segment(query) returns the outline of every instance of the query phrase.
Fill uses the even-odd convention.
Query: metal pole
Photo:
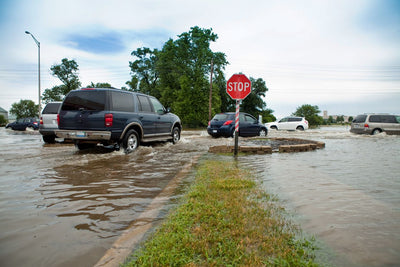
[[[40,119],[41,109],[41,85],[40,68],[40,43],[29,31],[25,31],[25,33],[31,35],[31,36],[37,45],[38,47],[38,102],[39,110],[38,115]]]
[[[238,145],[239,127],[239,116],[240,104],[240,100],[236,100],[236,105],[235,122],[235,137],[234,152],[235,157],[238,153]]]

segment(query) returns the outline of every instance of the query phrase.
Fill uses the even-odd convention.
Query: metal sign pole
[[[235,122],[235,138],[234,153],[235,157],[238,153],[238,145],[239,127],[239,116],[240,104],[240,100],[236,100],[236,105]]]

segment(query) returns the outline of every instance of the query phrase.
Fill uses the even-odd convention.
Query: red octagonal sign
[[[251,92],[251,81],[243,74],[234,74],[227,82],[227,87],[226,91],[230,96],[232,99],[241,100],[247,97]]]

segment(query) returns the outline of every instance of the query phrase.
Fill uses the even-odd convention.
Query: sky
[[[62,58],[74,59],[79,65],[79,77],[83,86],[104,81],[119,89],[130,79],[129,61],[136,60],[130,53],[140,47],[161,48],[168,39],[176,40],[181,33],[190,31],[191,27],[211,28],[218,38],[210,47],[215,52],[224,52],[229,63],[225,70],[226,79],[237,73],[244,73],[247,77],[262,78],[268,88],[265,99],[268,108],[272,109],[277,118],[289,115],[302,105],[309,104],[318,106],[321,112],[325,110],[331,115],[355,116],[364,113],[383,113],[400,114],[400,0],[263,0],[236,1],[214,0],[193,1],[189,0],[112,0],[34,0],[0,0],[0,107],[9,110],[12,104],[27,99],[38,102],[38,47],[33,39],[24,31],[29,31],[40,43],[41,92],[62,82],[51,75],[50,66],[61,63]]]

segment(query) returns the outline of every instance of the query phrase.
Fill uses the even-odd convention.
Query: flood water
[[[157,143],[142,147],[128,156],[121,152],[96,149],[86,152],[79,152],[73,145],[67,144],[44,145],[38,132],[16,132],[0,127],[0,266],[93,266],[127,227],[161,220],[191,179],[183,179],[174,194],[168,197],[163,210],[149,218],[141,216],[153,200],[184,167],[190,165],[194,157],[204,155],[211,144],[232,143],[232,139],[212,139],[203,132],[185,132],[179,144]],[[346,127],[335,127],[301,132],[282,132],[270,131],[269,137],[295,137],[326,142],[326,148],[311,152],[246,156],[237,157],[240,165],[252,169],[267,191],[278,196],[295,220],[307,234],[315,236],[322,247],[319,257],[337,266],[399,266],[400,260],[400,136],[379,135],[375,136],[363,136],[350,134]]]
[[[265,189],[271,193],[276,194],[290,212],[295,215],[293,219],[300,224],[305,232],[316,237],[323,248],[319,253],[322,261],[337,266],[400,266],[400,136],[393,136],[382,134],[376,136],[356,135],[349,133],[347,127],[332,127],[308,131],[307,133],[295,132],[270,132],[269,136],[279,136],[303,138],[325,142],[326,148],[314,152],[281,154],[275,154],[265,157],[258,156],[244,157],[238,160],[244,165],[257,171]]]

